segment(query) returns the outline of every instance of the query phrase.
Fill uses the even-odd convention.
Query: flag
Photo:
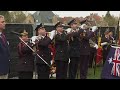
[[[98,48],[97,50],[96,63],[97,65],[102,62],[102,48]]]
[[[96,64],[102,63],[101,62],[103,57],[102,54],[102,49],[103,51],[101,44],[101,40],[100,33],[99,31],[98,43],[98,47],[96,57]]]
[[[120,79],[120,48],[115,46],[114,46],[110,48],[110,51],[107,57],[107,59],[102,70],[101,77],[103,79]]]

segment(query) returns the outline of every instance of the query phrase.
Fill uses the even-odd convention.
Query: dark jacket
[[[80,57],[80,49],[79,36],[79,31],[77,32],[72,32],[68,34],[69,38],[69,42],[70,50],[70,57]]]
[[[111,39],[109,39],[104,36],[103,35],[101,42],[102,43],[106,42],[109,43],[103,46],[103,50],[109,50],[110,48],[110,44],[112,44],[110,40]]]
[[[67,39],[68,39],[66,34],[64,32],[63,34],[59,35],[61,34],[57,34],[55,37],[55,47],[56,51],[55,56],[55,60],[66,61],[68,61],[69,55],[69,50],[68,43]]]
[[[89,39],[90,47],[90,52],[92,53],[96,53],[97,50],[96,49],[94,46],[96,45],[94,44],[98,44],[97,41],[97,37],[91,37],[93,38]]]
[[[5,45],[3,42],[0,36],[0,75],[3,74],[8,74],[9,73],[10,63],[9,61],[10,57],[9,47],[6,39],[5,40]]]
[[[16,68],[18,72],[21,71],[33,71],[34,69],[34,58],[33,53],[24,43],[20,42],[18,45],[18,50],[19,60]],[[31,46],[31,44],[27,44],[30,46]]]
[[[81,37],[80,38],[80,43],[79,41],[80,45],[79,43],[80,47],[80,55],[90,55],[90,46],[89,39],[94,36],[94,33],[91,31],[87,31],[89,32],[86,32],[85,36]],[[81,28],[81,30],[82,30],[82,29]]]
[[[38,53],[49,65],[50,63],[50,62],[52,59],[51,52],[49,46],[51,42],[51,39],[50,38],[46,36],[46,37],[43,38],[45,39],[41,39],[38,44]],[[38,56],[37,59],[37,63],[41,64],[45,64],[44,60],[43,62]]]

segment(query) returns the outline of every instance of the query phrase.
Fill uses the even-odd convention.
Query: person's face
[[[39,28],[38,33],[38,35],[42,35],[45,36],[46,35],[46,31],[45,28]]]
[[[26,41],[24,42],[28,41],[28,35],[25,35],[21,37],[23,41]]]
[[[113,33],[111,32],[108,34],[111,36],[113,36]]]
[[[63,27],[61,26],[56,28],[58,32],[63,32]]]
[[[105,36],[108,37],[110,36],[109,33],[106,33]]]
[[[4,18],[0,18],[0,30],[1,32],[4,28],[5,30],[5,23],[6,25]]]
[[[73,23],[72,25],[71,23],[71,28],[76,29],[77,29],[78,26],[77,23]]]

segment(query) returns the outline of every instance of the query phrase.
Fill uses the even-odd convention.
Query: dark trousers
[[[19,79],[32,79],[33,77],[33,72],[18,72]]]
[[[67,79],[67,72],[68,70],[67,71],[68,67],[68,62],[66,61],[62,61],[58,60],[60,61],[57,60],[55,61],[56,65],[56,79]]]
[[[104,65],[107,58],[108,52],[108,50],[103,50],[103,65]]]
[[[37,64],[37,67],[38,79],[49,79],[50,70],[49,66],[48,66],[45,64]]]
[[[77,68],[78,70],[78,65],[80,58],[78,57],[72,57],[70,58],[69,69],[69,79],[75,79],[76,78]]]
[[[87,77],[88,70],[89,60],[89,55],[80,55],[80,79],[86,79]]]
[[[93,64],[93,61],[95,61],[95,52],[91,52],[90,55],[89,63],[89,67],[92,68]]]

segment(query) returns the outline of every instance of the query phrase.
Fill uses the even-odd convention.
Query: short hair
[[[0,15],[0,18],[4,18],[4,16],[2,15]]]

